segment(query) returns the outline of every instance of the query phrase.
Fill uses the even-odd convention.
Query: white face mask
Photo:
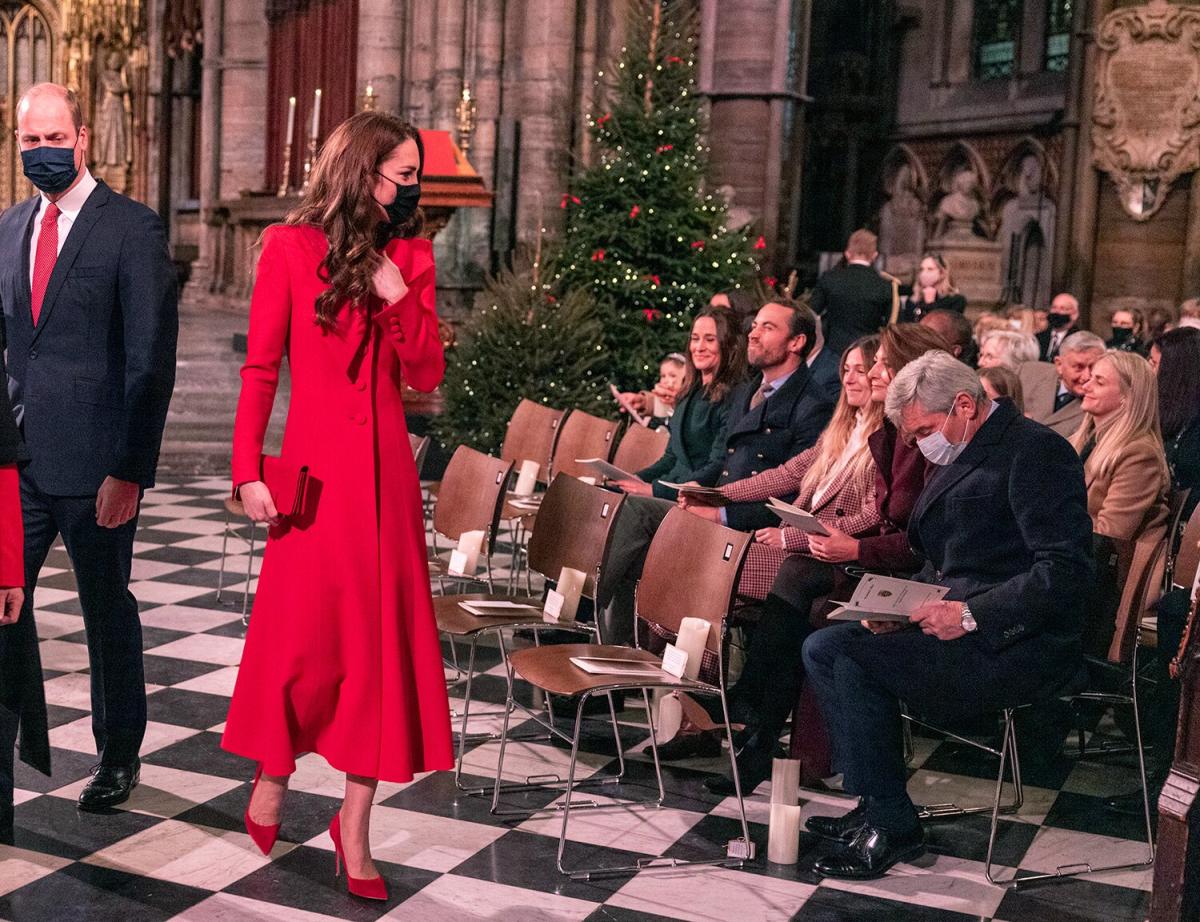
[[[917,447],[929,462],[941,466],[946,466],[952,464],[963,453],[968,443],[965,438],[963,442],[955,443],[950,442],[943,431],[952,414],[950,414],[939,430],[916,441]]]

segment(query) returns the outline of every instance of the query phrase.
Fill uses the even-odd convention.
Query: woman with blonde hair
[[[1166,496],[1170,482],[1161,433],[1156,382],[1149,362],[1135,353],[1107,350],[1094,364],[1081,401],[1085,419],[1070,440],[1083,459],[1088,493],[1088,508],[1096,534],[1116,540],[1134,540],[1146,529],[1162,523],[1166,517]]]
[[[964,314],[966,307],[966,300],[955,285],[949,264],[940,253],[928,252],[922,258],[918,268],[916,283],[900,314],[900,322],[919,322],[923,316],[937,309],[950,310]]]
[[[435,310],[434,263],[430,241],[417,238],[423,150],[417,129],[392,115],[362,111],[336,127],[323,145],[304,199],[283,224],[266,230],[250,309],[248,346],[233,436],[232,481],[250,519],[270,525],[258,592],[222,742],[223,748],[256,761],[257,772],[243,821],[253,842],[269,854],[279,832],[287,784],[301,753],[315,753],[345,775],[345,798],[329,824],[337,874],[344,863],[350,891],[361,898],[387,899],[387,887],[370,857],[369,820],[377,781],[408,782],[418,773],[452,767],[448,702],[430,590],[419,483],[406,431],[402,385],[429,392],[441,382],[445,365]],[[284,355],[290,370],[291,396],[281,458],[263,457],[263,446]]]

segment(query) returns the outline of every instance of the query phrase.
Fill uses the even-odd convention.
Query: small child
[[[626,392],[615,395],[623,412],[630,409],[645,418],[643,424],[654,428],[662,424],[673,414],[676,401],[679,395],[686,390],[687,372],[687,363],[684,355],[676,352],[665,357],[660,364],[658,381],[652,390],[639,392]]]

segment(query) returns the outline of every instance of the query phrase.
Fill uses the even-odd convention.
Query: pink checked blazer
[[[873,459],[856,475],[848,469],[841,472],[818,504],[813,504],[814,488],[801,489],[801,481],[817,457],[818,446],[815,445],[781,465],[754,476],[719,487],[721,492],[733,502],[752,502],[799,493],[794,504],[811,512],[824,524],[855,537],[873,533],[881,521],[875,493],[876,471]],[[765,599],[783,561],[791,554],[808,554],[808,536],[796,528],[783,527],[784,549],[755,542],[750,546],[740,579],[738,595],[754,599]]]

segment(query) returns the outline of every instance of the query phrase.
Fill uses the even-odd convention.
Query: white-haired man
[[[899,702],[932,719],[953,719],[1045,700],[1076,681],[1080,667],[1083,604],[1093,571],[1090,524],[1081,462],[1069,443],[1020,415],[1009,401],[988,401],[974,372],[945,353],[935,350],[908,364],[888,387],[886,414],[936,467],[916,505],[908,530],[911,545],[928,560],[917,579],[950,588],[945,600],[918,608],[908,625],[889,623],[842,624],[812,633],[802,650],[807,676],[820,701],[847,792],[860,796],[860,804],[844,817],[811,817],[807,828],[843,846],[815,863],[815,871],[826,877],[860,879],[878,877],[898,862],[920,855],[925,839],[907,789]]]
[[[1064,340],[1052,363],[1028,362],[1020,366],[1018,373],[1022,388],[1024,407],[1028,417],[1047,426],[1065,437],[1070,437],[1082,422],[1083,414],[1081,402],[1084,388],[1090,379],[1092,366],[1105,352],[1105,342],[1097,335],[1088,331],[1076,331]]]

